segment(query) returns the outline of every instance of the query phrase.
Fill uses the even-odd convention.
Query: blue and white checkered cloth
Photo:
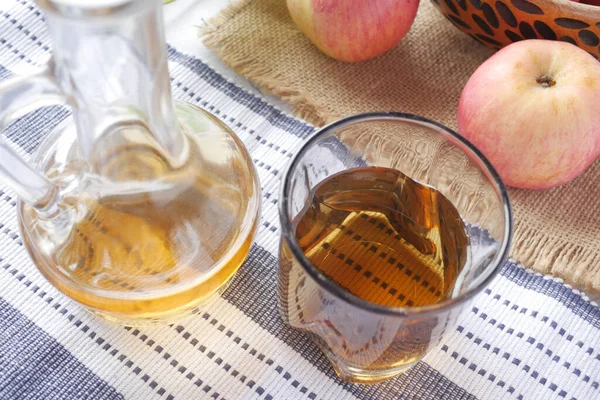
[[[286,162],[314,128],[284,113],[265,100],[238,87],[203,62],[170,47],[169,54],[174,95],[212,111],[235,130],[247,146],[258,168],[263,190],[262,224],[250,256],[225,294],[197,316],[174,326],[148,329],[121,328],[98,319],[52,287],[35,268],[23,247],[17,228],[15,195],[0,185],[0,399],[266,399],[600,399],[600,308],[557,278],[535,274],[509,261],[494,282],[465,309],[455,330],[408,373],[387,382],[369,386],[352,385],[338,380],[324,357],[308,338],[284,325],[276,310],[276,275],[279,232],[277,205],[279,184]],[[28,0],[1,0],[0,5],[0,80],[27,73],[33,65],[42,64],[50,54],[50,41],[41,15]],[[42,138],[67,114],[63,109],[52,107],[32,113],[11,126],[4,138],[25,157],[35,150]]]

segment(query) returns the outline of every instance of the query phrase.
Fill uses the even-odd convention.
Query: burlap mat
[[[226,64],[261,88],[274,94],[293,105],[297,115],[318,126],[349,114],[370,111],[401,111],[423,115],[456,129],[456,108],[462,88],[471,74],[492,52],[459,31],[438,12],[428,0],[422,1],[416,20],[407,37],[392,51],[374,60],[358,64],[347,64],[335,61],[320,53],[295,26],[288,14],[284,0],[241,0],[207,23],[202,29],[203,41],[220,56]],[[600,291],[600,162],[597,161],[587,172],[569,184],[552,190],[540,191],[510,190],[516,227],[511,256],[534,270],[559,276],[595,297]]]

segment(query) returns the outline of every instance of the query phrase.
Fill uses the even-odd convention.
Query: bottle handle
[[[52,60],[42,70],[30,76],[13,78],[0,82],[0,179],[24,201],[42,213],[47,215],[52,214],[59,201],[59,189],[41,173],[28,164],[6,140],[1,136],[9,124],[20,117],[42,107],[50,105],[65,104],[67,99],[54,77],[54,65]]]

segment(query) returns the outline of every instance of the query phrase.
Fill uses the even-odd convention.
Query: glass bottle
[[[44,14],[53,43],[53,57],[44,69],[33,76],[4,82],[0,87],[0,128],[5,128],[7,122],[40,106],[62,102],[72,107],[72,115],[52,132],[39,147],[32,163],[27,165],[5,142],[0,141],[0,178],[19,195],[19,221],[24,242],[36,266],[49,281],[67,295],[102,317],[127,325],[148,325],[171,322],[192,313],[210,297],[221,292],[247,256],[256,230],[260,206],[260,188],[255,169],[243,144],[230,129],[215,117],[193,105],[173,100],[171,94],[161,0],[37,0]]]

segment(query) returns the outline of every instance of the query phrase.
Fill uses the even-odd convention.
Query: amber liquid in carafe
[[[459,213],[452,203],[437,190],[418,183],[396,170],[382,167],[359,167],[333,175],[316,186],[309,196],[310,201],[296,219],[296,237],[307,258],[320,270],[341,288],[367,301],[390,307],[414,307],[431,305],[448,298],[451,294],[458,276],[466,261],[469,247],[469,237]]]
[[[40,270],[57,286],[71,297],[110,318],[113,313],[121,320],[130,314],[130,325],[168,318],[201,303],[221,289],[241,265],[251,246],[254,227],[245,227],[247,213],[255,196],[253,182],[247,180],[248,173],[239,152],[234,152],[227,136],[217,131],[200,139],[188,136],[191,154],[187,163],[174,170],[152,146],[136,144],[119,146],[92,163],[98,175],[110,178],[111,185],[104,187],[102,181],[88,183],[88,188],[72,198],[66,197],[64,202],[74,204],[76,222],[66,237],[51,255],[50,262],[39,259]],[[25,212],[24,222],[35,226],[35,215]],[[234,169],[222,160],[233,160]],[[61,271],[59,279],[52,271]]]

